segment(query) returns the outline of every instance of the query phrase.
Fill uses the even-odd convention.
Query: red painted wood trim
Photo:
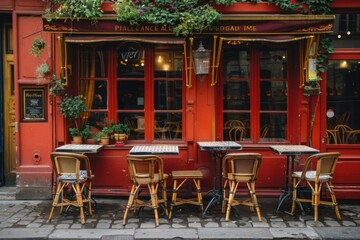
[[[356,0],[336,0],[329,6],[332,8],[360,8],[360,1]]]

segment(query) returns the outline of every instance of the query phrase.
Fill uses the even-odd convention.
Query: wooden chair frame
[[[52,207],[48,220],[49,223],[53,216],[55,207],[60,207],[60,213],[62,213],[65,206],[72,206],[80,208],[80,215],[81,223],[84,224],[85,222],[85,218],[83,206],[84,202],[88,204],[89,215],[92,215],[91,189],[92,185],[92,180],[94,176],[91,172],[90,162],[87,156],[82,154],[73,153],[57,152],[53,152],[50,156],[56,171],[57,177],[56,192],[53,200]],[[70,195],[69,199],[64,192],[67,187],[71,187],[71,190],[74,192],[75,200]],[[85,170],[80,170],[83,166]]]
[[[257,213],[258,219],[261,223],[262,219],[259,206],[256,195],[255,188],[255,182],[257,178],[259,169],[262,161],[262,155],[257,153],[228,153],[223,159],[222,166],[223,172],[223,176],[225,179],[223,196],[222,211],[224,213],[226,208],[226,216],[225,220],[228,221],[230,216],[231,207],[239,205],[244,205],[249,206],[251,211],[253,211],[255,207]],[[238,188],[240,183],[246,183],[250,197],[250,198],[243,200],[235,199],[236,192]]]
[[[125,226],[128,212],[132,207],[135,213],[137,208],[146,207],[153,208],[155,217],[155,225],[159,227],[159,223],[158,210],[159,204],[164,204],[165,208],[166,216],[168,216],[167,205],[166,179],[168,175],[164,173],[163,167],[163,163],[162,159],[158,156],[154,155],[128,155],[127,159],[132,186],[128,201],[125,212],[123,218],[123,224]],[[148,189],[151,199],[150,201],[144,200],[139,199],[140,188],[145,185],[146,185]],[[159,199],[157,193],[159,185],[163,186],[162,187],[162,199]]]
[[[315,154],[307,158],[302,171],[297,171],[292,174],[293,184],[293,199],[292,203],[291,214],[295,213],[296,202],[307,202],[312,204],[314,209],[314,222],[318,221],[318,207],[320,204],[324,205],[333,206],[338,220],[341,220],[341,218],[335,194],[333,190],[333,186],[332,182],[333,176],[335,169],[336,163],[341,153],[335,152],[331,152],[329,153],[323,153]],[[297,197],[297,189],[302,182],[305,182],[310,188],[312,192],[312,196],[311,199],[301,198]],[[331,201],[324,201],[320,199],[321,192],[323,183],[325,184],[328,190],[331,195]],[[316,169],[314,170],[309,169],[314,159],[316,162]]]

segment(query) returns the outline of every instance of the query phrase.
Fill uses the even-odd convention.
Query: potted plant
[[[108,145],[112,134],[113,133],[113,129],[110,127],[104,127],[101,131],[96,134],[95,136],[98,141],[100,141],[100,144],[103,145]]]
[[[111,128],[113,129],[114,135],[114,136],[116,143],[124,143],[128,138],[129,133],[130,135],[130,129],[128,125],[126,124],[119,123],[117,124],[111,124]]]
[[[60,111],[64,117],[65,118],[71,120],[73,120],[75,125],[74,130],[71,130],[70,134],[76,134],[80,135],[80,127],[81,129],[80,122],[80,116],[87,111],[86,102],[85,104],[85,99],[82,95],[78,95],[76,96],[66,96],[60,105]]]
[[[90,139],[91,135],[91,131],[90,126],[89,124],[86,124],[84,128],[82,128],[84,129],[79,132],[81,133],[79,133],[83,140],[84,141],[88,141],[86,140]]]
[[[72,141],[73,144],[82,144],[82,136],[80,134],[79,130],[75,128],[71,127],[73,128],[69,128],[69,131],[71,136],[73,140]]]

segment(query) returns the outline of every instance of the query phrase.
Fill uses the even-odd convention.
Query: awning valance
[[[299,35],[312,34],[328,33],[333,31],[333,27],[334,15],[312,15],[290,14],[224,14],[221,18],[219,22],[212,27],[204,30],[201,34],[211,34],[246,35],[256,35],[260,34],[272,35],[301,34]],[[79,21],[62,18],[54,19],[50,22],[47,21],[47,17],[43,15],[43,23],[44,31],[51,32],[80,34],[113,34],[122,35],[126,34],[141,35],[145,34],[149,35],[154,34],[174,34],[171,26],[161,26],[149,25],[131,26],[117,21],[115,15],[106,15],[98,19],[97,23],[91,23],[85,19]]]
[[[89,36],[87,35],[73,35],[71,36],[66,36],[64,39],[66,43],[89,43],[108,42],[129,41],[135,41],[147,43],[166,44],[184,44],[185,40],[184,38],[173,37],[159,36],[148,36],[144,37],[138,36],[113,36],[105,35],[99,36],[101,35],[94,35]]]

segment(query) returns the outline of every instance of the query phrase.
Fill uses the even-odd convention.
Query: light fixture
[[[199,76],[200,78],[200,82],[202,82],[204,81],[203,77],[209,73],[210,60],[211,50],[209,50],[205,49],[201,41],[200,42],[198,48],[199,49],[193,50],[193,57],[194,69],[195,75]]]

